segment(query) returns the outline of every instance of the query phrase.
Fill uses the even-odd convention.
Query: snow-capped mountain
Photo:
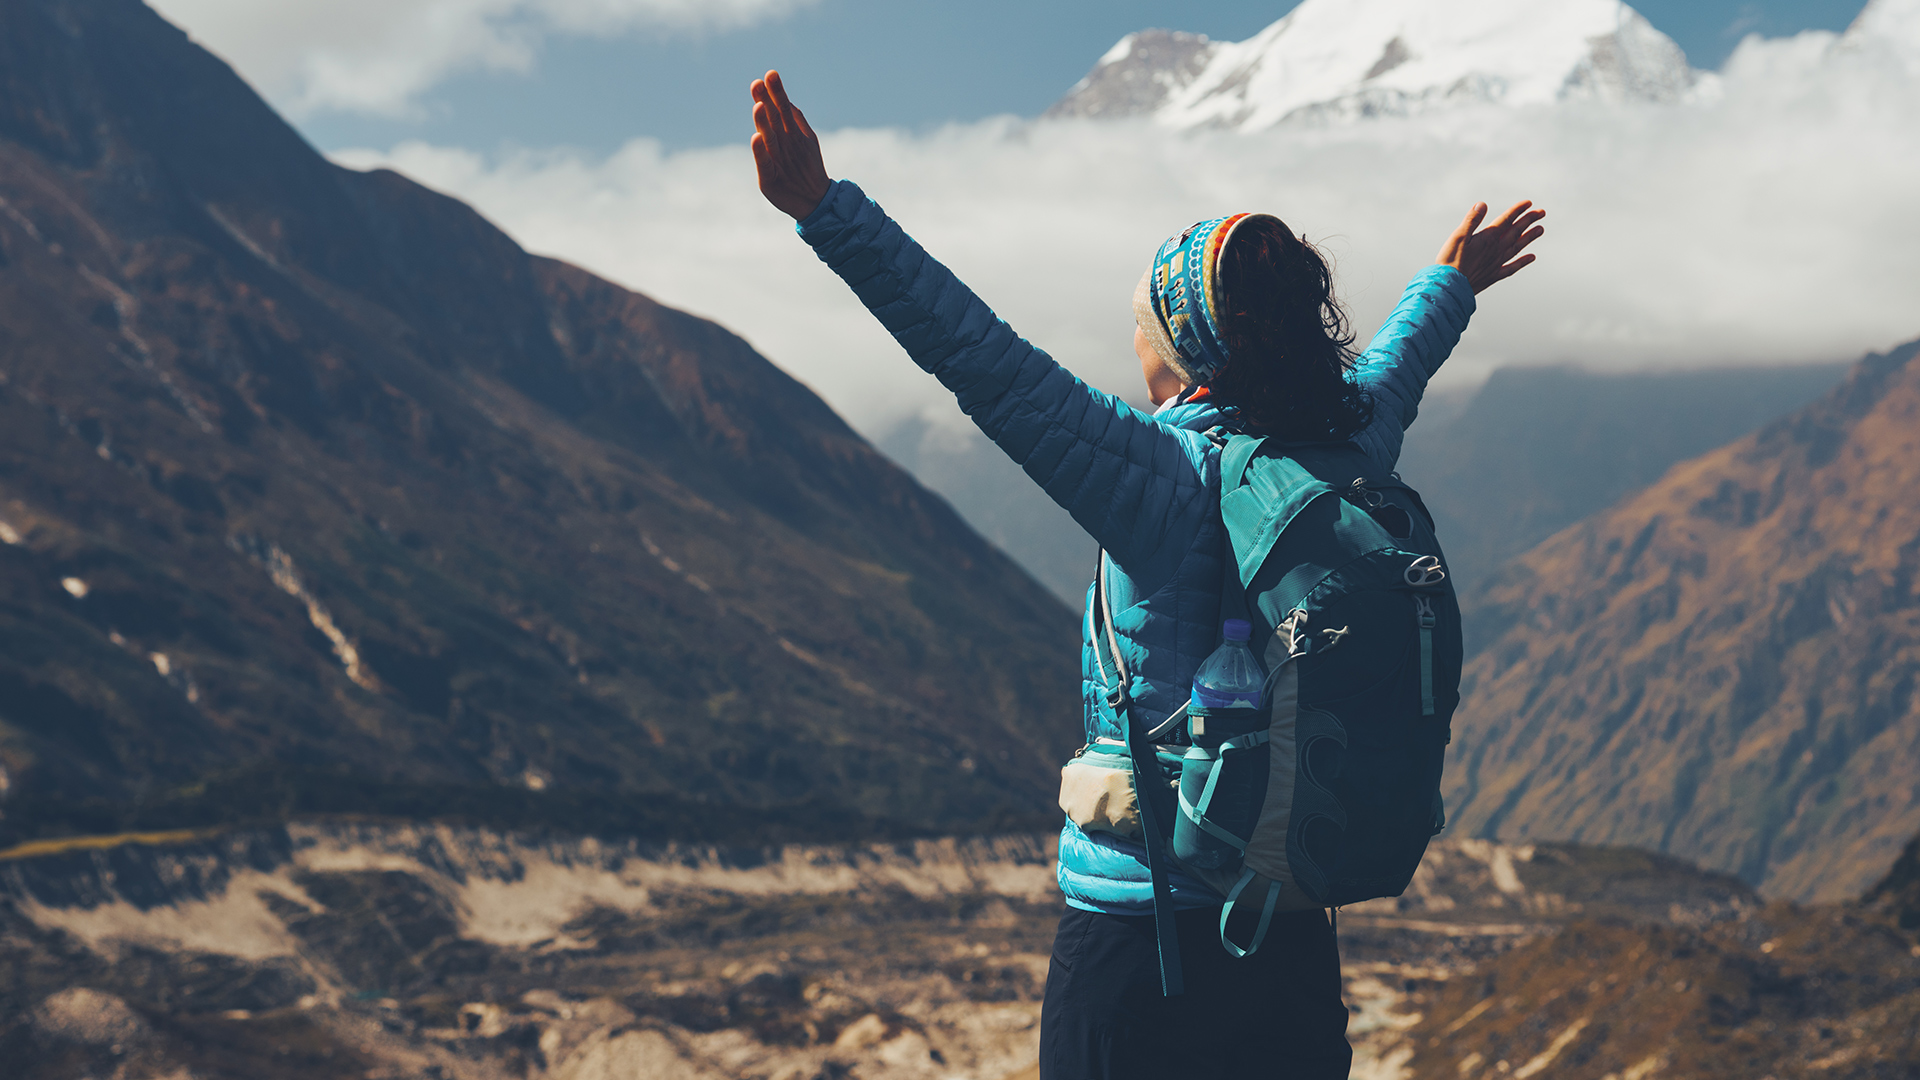
[[[1048,115],[1102,117],[1147,115],[1173,128],[1222,127],[1251,130],[1279,124],[1405,115],[1461,103],[1545,104],[1570,99],[1671,102],[1683,96],[1697,79],[1679,46],[1621,0],[1309,0],[1247,42],[1227,43],[1157,29],[1123,38]],[[1902,10],[1920,0],[1875,1]]]
[[[1859,48],[1880,49],[1903,61],[1910,72],[1920,76],[1920,0],[1871,0],[1848,30],[1845,40],[1848,45]]]
[[[1856,19],[1849,32],[1876,36],[1900,41],[1909,45],[1920,45],[1920,0],[1871,0]]]

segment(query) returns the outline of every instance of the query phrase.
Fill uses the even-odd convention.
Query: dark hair
[[[1222,253],[1219,269],[1225,312],[1220,324],[1231,362],[1210,384],[1220,405],[1237,407],[1246,429],[1286,441],[1340,441],[1360,431],[1371,417],[1372,401],[1348,376],[1354,361],[1353,334],[1333,292],[1331,272],[1321,252],[1274,219],[1261,216],[1241,224]]]

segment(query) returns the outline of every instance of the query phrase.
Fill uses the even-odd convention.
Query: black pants
[[[1041,1080],[1191,1080],[1277,1078],[1288,1080],[1346,1080],[1351,1064],[1336,938],[1324,911],[1276,915],[1266,940],[1254,955],[1239,960],[1226,953],[1218,939],[1219,908],[1184,911],[1177,914],[1185,994],[1162,998],[1152,917],[1109,916],[1070,908],[1061,921],[1053,949],[1042,1014],[1040,1069]],[[1247,939],[1235,911],[1235,939]]]

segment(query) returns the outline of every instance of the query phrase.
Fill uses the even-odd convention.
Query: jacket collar
[[[1161,405],[1153,414],[1154,419],[1169,426],[1194,431],[1204,431],[1231,421],[1235,410],[1222,410],[1209,393],[1202,391],[1195,401],[1195,388],[1190,388]]]

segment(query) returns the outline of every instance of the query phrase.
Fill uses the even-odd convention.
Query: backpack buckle
[[[1436,585],[1445,580],[1447,575],[1439,559],[1431,555],[1417,557],[1403,574],[1404,580],[1410,585],[1416,587],[1426,587]]]
[[[1275,628],[1275,636],[1283,636],[1288,648],[1288,661],[1308,655],[1312,647],[1312,638],[1306,627],[1310,614],[1305,608],[1295,608]]]

